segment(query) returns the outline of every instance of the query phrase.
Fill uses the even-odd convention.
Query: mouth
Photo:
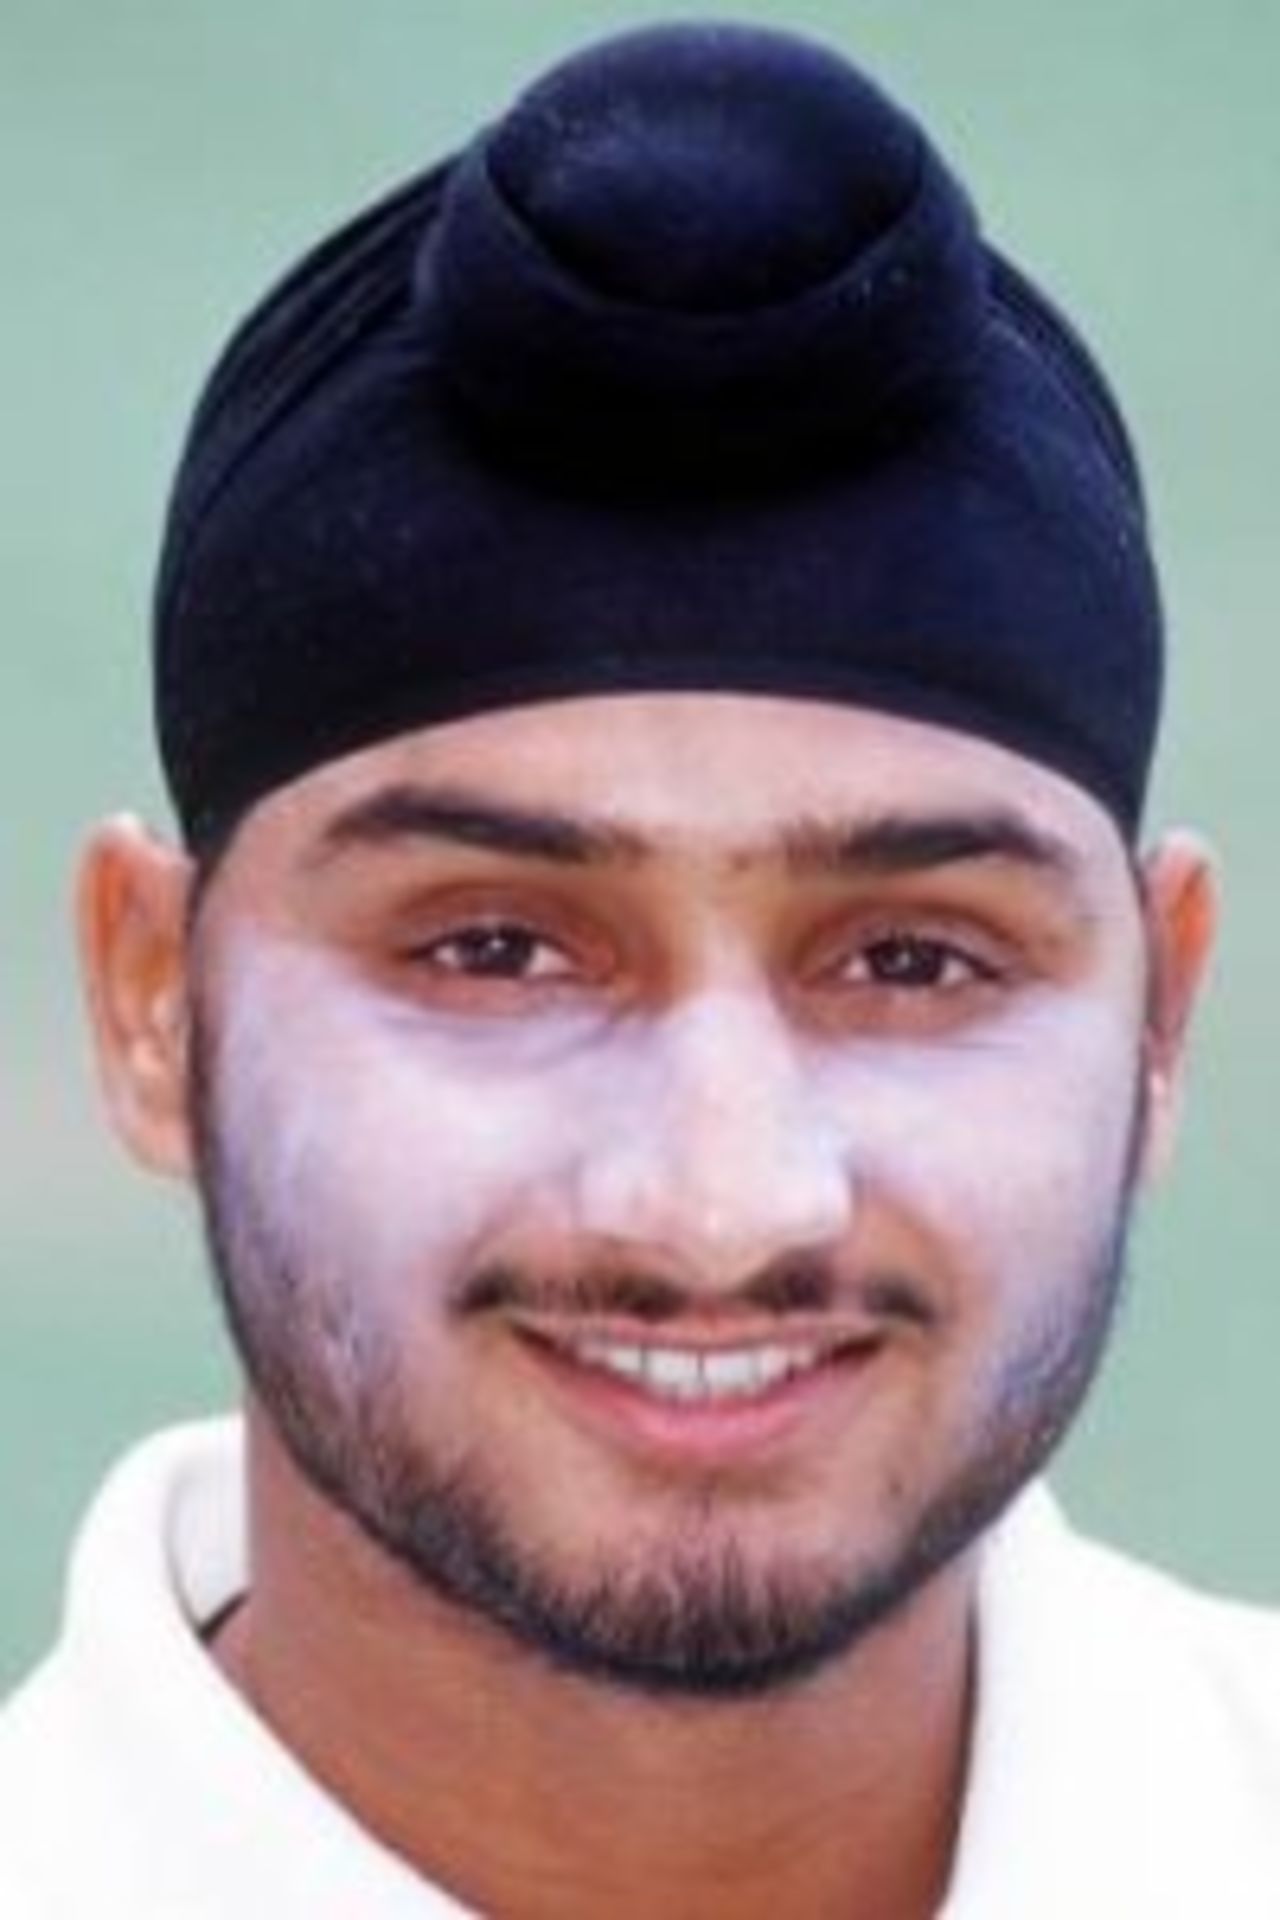
[[[824,1407],[870,1367],[885,1344],[882,1330],[774,1329],[730,1340],[721,1328],[713,1335],[658,1338],[655,1332],[591,1326],[569,1328],[521,1321],[514,1327],[522,1345],[573,1420],[648,1458],[705,1467],[756,1457],[810,1427]]]

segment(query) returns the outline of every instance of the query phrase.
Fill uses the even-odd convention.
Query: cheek
[[[404,1012],[313,956],[287,949],[242,956],[223,1002],[233,1009],[218,1037],[216,1075],[221,1130],[257,1208],[280,1241],[303,1255],[309,1275],[358,1276],[362,1294],[399,1298],[438,1294],[553,1189],[556,1172],[576,1151],[584,1107],[542,1063],[488,1055]]]
[[[915,1225],[957,1271],[979,1282],[999,1283],[1001,1274],[1065,1263],[1075,1269],[1095,1253],[1100,1232],[1108,1228],[1129,1158],[1135,1098],[1135,1029],[1114,1006],[1085,1000],[1032,1007],[957,1040],[925,1046],[887,1042],[823,1064],[822,1098],[840,1133],[854,1185]]]

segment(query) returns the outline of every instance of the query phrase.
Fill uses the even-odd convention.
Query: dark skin
[[[892,1557],[908,1519],[965,1465],[1018,1459],[1039,1414],[1002,1428],[1000,1409],[1048,1335],[1088,1316],[1090,1212],[1114,1205],[1138,1075],[1142,1093],[1141,1177],[1163,1162],[1174,1128],[1184,1037],[1213,932],[1212,876],[1197,842],[1173,835],[1135,872],[1110,820],[1079,789],[985,743],[868,714],[796,703],[694,695],[587,702],[462,723],[370,750],[266,799],[239,831],[189,930],[190,870],[183,858],[128,823],[105,828],[88,853],[81,895],[83,943],[106,1084],[117,1126],[147,1165],[184,1175],[193,1165],[189,1038],[192,995],[209,995],[227,1027],[222,1089],[229,1137],[248,1142],[276,1228],[315,1277],[336,1250],[358,1285],[352,1307],[400,1358],[413,1449],[466,1448],[517,1538],[571,1585],[600,1565],[663,1564],[693,1512],[762,1574],[806,1584]],[[862,1640],[803,1680],[742,1701],[663,1697],[564,1672],[408,1572],[301,1472],[268,1411],[250,1398],[251,1590],[214,1649],[227,1677],[310,1770],[385,1844],[477,1910],[518,1917],[831,1915],[926,1920],[945,1893],[960,1815],[972,1700],[976,1540]],[[794,1419],[744,1452],[705,1415],[598,1405],[529,1345],[517,1312],[451,1321],[443,1305],[478,1251],[548,1273],[608,1247],[665,1276],[680,1313],[662,1337],[708,1352],[778,1337],[743,1285],[781,1255],[822,1244],[839,1289],[804,1325],[860,1329],[858,1366],[822,1365],[795,1389]],[[394,819],[385,797],[427,790],[483,797],[489,822],[539,821],[542,845]],[[868,1277],[891,1269],[911,1277],[918,1318],[877,1320]],[[547,843],[547,822],[594,830],[607,819],[613,850]],[[610,1337],[653,1341],[653,1325],[615,1321]],[[340,1419],[349,1383],[337,1378],[324,1404]],[[842,854],[811,831],[839,818]],[[698,1508],[712,1446],[714,1503]],[[291,1140],[288,1181],[270,1172]]]
[[[621,1919],[774,1920],[779,1913],[895,1920],[936,1911],[951,1858],[964,1771],[969,1659],[960,1577],[929,1590],[912,1614],[884,1632],[874,1662],[853,1663],[809,1692],[742,1714],[704,1705],[677,1712],[547,1673],[493,1636],[481,1639],[387,1564],[371,1564],[365,1546],[329,1505],[309,1495],[258,1420],[254,1448],[254,1598],[219,1635],[215,1654],[230,1682],[345,1805],[361,1811],[379,1838],[479,1912],[567,1920],[608,1913]],[[284,1506],[293,1532],[285,1555],[272,1516]],[[291,1622],[287,1636],[259,1630],[261,1615]],[[860,1724],[877,1728],[874,1742],[849,1736]],[[406,1645],[405,1612],[416,1622]]]

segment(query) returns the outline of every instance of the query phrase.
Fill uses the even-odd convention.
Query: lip
[[[573,1358],[571,1342],[585,1338],[581,1329],[553,1338],[532,1324],[517,1325],[514,1330],[523,1351],[574,1426],[651,1466],[701,1471],[755,1465],[797,1443],[816,1441],[824,1416],[847,1406],[850,1394],[856,1396],[885,1344],[883,1333],[806,1330],[789,1324],[728,1341],[724,1330],[663,1336],[653,1328],[611,1329],[608,1337],[632,1344],[669,1347],[705,1354],[753,1346],[815,1346],[823,1356],[813,1365],[745,1398],[702,1401],[663,1400],[613,1373]],[[591,1326],[592,1338],[604,1329]]]

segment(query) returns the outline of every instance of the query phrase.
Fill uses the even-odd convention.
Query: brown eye
[[[996,1016],[1010,1005],[1029,977],[1008,941],[970,921],[902,913],[844,922],[829,929],[803,971],[804,1009],[817,1027],[845,1038],[871,1036],[940,1041]]]
[[[1002,978],[1001,969],[970,946],[931,932],[891,929],[862,938],[831,963],[826,975],[828,984],[840,990],[908,996],[952,996],[993,985]]]
[[[988,970],[982,969],[967,955],[939,940],[914,936],[896,935],[876,941],[865,950],[864,963],[868,976],[876,984],[904,989],[925,990],[953,987],[973,979],[990,977]]]
[[[564,955],[554,945],[530,929],[515,922],[495,922],[464,927],[416,949],[412,957],[443,973],[481,979],[509,980],[541,980],[567,977],[571,969]]]

